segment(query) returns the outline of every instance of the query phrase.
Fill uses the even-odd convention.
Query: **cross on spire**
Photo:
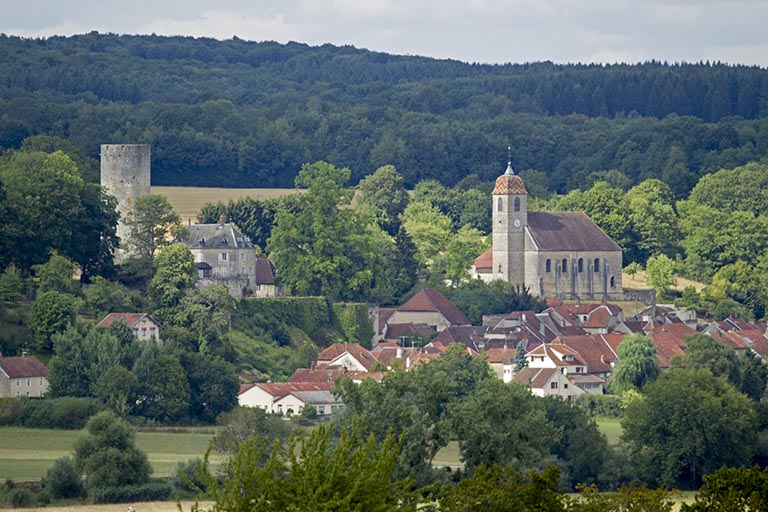
[[[508,146],[508,165],[506,170],[504,174],[507,175],[513,175],[515,174],[511,164],[512,151],[511,146]]]

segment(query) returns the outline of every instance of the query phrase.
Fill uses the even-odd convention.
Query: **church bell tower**
[[[525,236],[525,229],[527,222],[527,194],[522,179],[513,172],[510,155],[506,172],[497,178],[492,194],[493,246],[492,244],[493,264],[492,271],[494,279],[501,279],[521,287],[525,285],[525,256],[524,252]]]

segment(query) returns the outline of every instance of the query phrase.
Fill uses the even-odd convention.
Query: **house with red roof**
[[[435,289],[426,288],[419,291],[390,315],[386,321],[386,325],[399,324],[420,324],[429,326],[439,333],[451,326],[462,325],[471,325],[469,318],[443,295]]]
[[[371,370],[377,360],[372,353],[357,343],[340,343],[331,345],[319,353],[316,359],[318,368],[329,367],[341,368],[350,371],[366,372]]]
[[[663,323],[650,322],[644,329],[647,335],[654,343],[656,347],[660,369],[668,369],[671,359],[676,356],[683,355],[687,346],[686,337],[697,333],[697,331],[681,322]]]
[[[317,411],[318,415],[327,416],[338,410],[343,405],[340,399],[334,396],[331,391],[336,384],[328,382],[299,383],[295,382],[282,382],[278,383],[260,383],[242,384],[238,397],[238,405],[246,407],[257,407],[262,409],[266,412],[284,415],[297,415],[301,413],[306,405],[312,405]]]
[[[553,303],[546,309],[542,313],[550,316],[558,327],[577,327],[588,333],[597,334],[604,334],[610,332],[623,323],[623,310],[615,304],[566,304],[558,301]]]
[[[552,343],[538,346],[526,354],[526,360],[529,368],[538,368],[555,369],[567,377],[572,386],[580,388],[578,393],[585,392],[596,394],[602,394],[605,387],[605,379],[595,374],[589,374],[587,362],[577,351],[562,343]]]
[[[0,356],[0,397],[41,397],[48,391],[48,368],[34,356],[26,355],[19,357],[4,357]]]
[[[133,335],[141,341],[152,341],[161,342],[160,331],[161,325],[147,313],[126,313],[114,312],[109,314],[96,325],[97,328],[109,328],[115,321],[122,321],[132,329]]]
[[[561,372],[556,368],[531,368],[529,367],[522,370],[514,376],[513,381],[530,387],[531,393],[536,396],[557,396],[567,400],[584,393],[584,391],[574,384],[569,377]]]

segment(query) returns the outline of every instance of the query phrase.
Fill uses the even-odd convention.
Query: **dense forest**
[[[383,165],[393,164],[409,186],[430,178],[451,187],[470,174],[489,182],[503,170],[508,145],[513,147],[513,165],[517,170],[543,172],[545,191],[563,193],[576,188],[585,190],[611,170],[625,174],[628,187],[655,176],[669,184],[677,198],[684,198],[702,175],[764,159],[768,151],[768,69],[712,63],[674,64],[651,62],[635,65],[561,65],[548,62],[498,65],[483,65],[420,57],[391,55],[344,47],[197,38],[92,34],[32,40],[0,35],[0,151],[15,148],[30,135],[53,135],[70,141],[88,156],[98,158],[100,143],[151,143],[153,150],[153,184],[162,185],[249,187],[290,187],[303,163],[321,160],[352,169],[353,184]]]

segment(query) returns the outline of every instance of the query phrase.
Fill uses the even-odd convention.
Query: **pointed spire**
[[[504,174],[505,175],[513,175],[515,174],[511,164],[511,146],[508,146],[508,165]]]

